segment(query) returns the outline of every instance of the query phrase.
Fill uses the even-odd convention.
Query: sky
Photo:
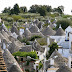
[[[67,14],[72,14],[71,12],[72,6],[72,0],[0,0],[0,14],[1,12],[5,7],[9,7],[13,8],[13,7],[17,2],[19,6],[25,6],[29,9],[31,5],[37,4],[40,5],[51,5],[53,9],[54,8],[55,8],[62,5],[64,6],[64,13]]]

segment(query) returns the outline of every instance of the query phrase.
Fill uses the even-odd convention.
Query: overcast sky
[[[71,14],[72,4],[72,0],[0,0],[0,12],[6,7],[11,7],[11,9],[14,5],[14,4],[18,3],[19,6],[25,6],[29,9],[31,5],[37,4],[40,5],[51,5],[53,9],[54,8],[57,7],[61,5],[63,5],[65,9],[64,13],[69,14]]]

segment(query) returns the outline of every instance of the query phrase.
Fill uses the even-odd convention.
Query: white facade
[[[58,52],[64,57],[68,58],[69,54],[69,49],[58,49]]]
[[[61,40],[57,43],[58,45],[63,47],[64,48],[69,48],[69,41],[65,41],[65,38],[61,38],[63,39],[59,39]]]
[[[71,50],[71,46],[72,38],[72,33],[69,33],[69,47]]]
[[[68,59],[68,67],[71,68],[71,56],[69,56]]]
[[[6,49],[6,45],[7,44],[3,43],[3,49]]]
[[[1,19],[0,17],[0,24],[2,20]]]
[[[69,32],[72,32],[72,30],[71,26],[68,26],[65,30],[66,36],[66,40],[68,40],[69,36]]]
[[[58,41],[59,43],[60,39],[65,39],[65,36],[51,36],[49,37],[56,40],[57,43]]]
[[[22,35],[24,33],[24,29],[22,29],[18,30],[20,31],[20,35]]]

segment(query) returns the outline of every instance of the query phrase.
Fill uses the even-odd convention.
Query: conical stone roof
[[[66,58],[62,57],[63,56],[59,53],[57,52],[59,51],[55,50],[50,57],[51,58],[53,58],[55,63],[58,67],[65,66],[66,63],[67,65],[68,61]]]
[[[10,69],[9,72],[22,72],[20,68],[18,68],[18,66],[13,64]]]
[[[34,41],[32,46],[34,50],[39,51],[41,47],[39,43],[38,43],[36,39],[34,40],[36,41]]]
[[[15,59],[9,51],[8,49],[5,49],[3,55],[4,60],[7,67],[8,72],[9,71],[13,64],[16,63],[16,65],[21,72],[22,72],[21,67],[20,69],[19,65]],[[16,72],[17,72],[17,71],[16,70]]]
[[[12,53],[19,51],[20,48],[24,46],[24,44],[23,44],[19,41],[13,41],[8,47],[9,51]]]
[[[19,32],[16,26],[13,25],[11,29],[11,32],[13,33],[16,32],[14,33],[19,34]]]
[[[47,28],[42,31],[43,35],[47,36],[47,35],[51,36],[55,34],[56,33],[52,28],[48,26]]]
[[[29,29],[31,33],[37,33],[39,29],[36,25],[32,25]]]
[[[37,18],[34,22],[35,25],[36,23],[36,26],[39,22],[39,20]]]
[[[64,36],[65,34],[63,29],[62,28],[58,28],[58,30],[56,32],[55,36]]]
[[[63,66],[59,68],[56,72],[72,72],[72,70],[67,66]]]
[[[40,29],[43,23],[41,22],[39,22],[38,27]]]
[[[31,37],[31,33],[28,28],[26,28],[24,34],[23,32],[24,37],[29,38]]]

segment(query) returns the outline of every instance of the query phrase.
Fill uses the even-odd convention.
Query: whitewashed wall
[[[65,40],[65,36],[51,36],[49,37],[56,40],[56,42],[61,41],[59,40],[64,38]]]
[[[69,35],[69,48],[71,48],[72,36],[71,32]]]
[[[49,70],[46,72],[56,72],[58,70]]]
[[[24,29],[20,29],[19,31],[21,36],[24,32]]]
[[[58,49],[58,52],[64,57],[68,58],[69,54],[69,49]]]
[[[63,47],[64,48],[69,48],[69,41],[65,41],[65,39],[59,39],[61,40],[57,43],[58,45]]]
[[[69,26],[65,29],[66,37],[66,41],[68,38],[68,33],[71,32],[72,32],[72,28]]]

